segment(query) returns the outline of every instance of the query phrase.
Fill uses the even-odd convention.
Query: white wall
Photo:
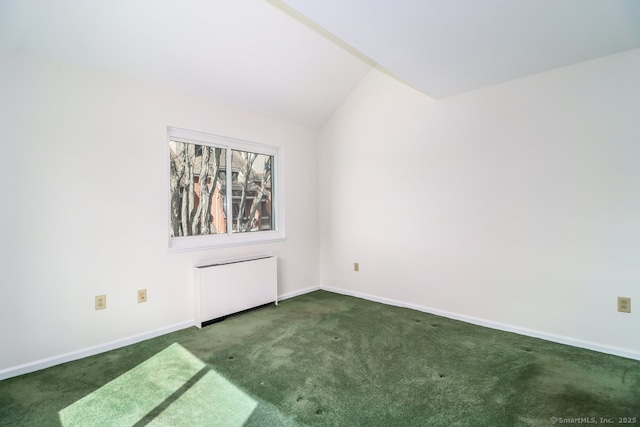
[[[511,329],[572,342],[640,358],[640,186],[640,49],[490,87],[437,102],[374,69],[321,131],[319,148],[321,285],[395,301]],[[633,314],[617,313],[617,296],[632,297]],[[353,261],[360,262],[360,273],[353,272]]]
[[[318,285],[317,194],[317,132],[278,121],[211,104],[120,77],[0,51],[0,97],[3,163],[2,243],[5,249],[0,270],[0,372],[21,365],[178,325],[193,319],[191,266],[203,261],[269,252],[279,256],[279,293],[283,295]],[[284,150],[287,242],[173,254],[167,254],[167,126],[174,126],[280,146]],[[94,311],[94,296],[107,294],[107,310]],[[137,305],[136,290],[148,289],[148,303]]]

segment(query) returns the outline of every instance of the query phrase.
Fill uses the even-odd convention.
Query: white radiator
[[[213,321],[218,320],[232,314],[270,303],[277,303],[277,258],[273,256],[268,256],[255,259],[223,262],[194,267],[194,294],[195,304],[194,311],[195,323],[199,328]]]

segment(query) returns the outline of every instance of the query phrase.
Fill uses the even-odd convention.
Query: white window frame
[[[274,146],[206,133],[173,127],[167,127],[167,177],[166,181],[167,189],[167,219],[168,253],[245,245],[277,242],[286,240],[285,227],[283,170],[283,155],[282,148]],[[233,233],[231,226],[227,226],[227,233],[206,235],[171,237],[171,191],[169,186],[170,176],[170,144],[171,140],[226,149],[226,172],[227,176],[226,195],[226,212],[228,212],[228,224],[230,224],[233,210],[231,154],[231,150],[237,150],[273,156],[272,175],[272,211],[274,230],[269,230],[254,232]]]

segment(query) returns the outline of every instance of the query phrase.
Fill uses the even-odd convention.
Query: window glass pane
[[[284,204],[282,185],[282,148],[179,128],[168,127],[170,189],[169,194],[168,251],[172,252],[282,241],[286,239],[283,208]]]
[[[233,201],[232,232],[237,233],[274,230],[274,223],[272,203],[272,174],[273,156],[244,151],[232,150],[232,161]]]
[[[171,215],[170,233],[171,237],[192,236],[227,233],[225,205],[224,206],[226,187],[226,169],[225,164],[226,150],[222,148],[170,140],[170,179]]]

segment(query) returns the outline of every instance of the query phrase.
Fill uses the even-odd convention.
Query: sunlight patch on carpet
[[[187,425],[213,425],[242,426],[257,406],[257,402],[217,373],[179,344],[174,344],[88,395],[60,411],[58,416],[63,427],[95,425],[106,426],[128,426],[139,425],[164,426]]]

